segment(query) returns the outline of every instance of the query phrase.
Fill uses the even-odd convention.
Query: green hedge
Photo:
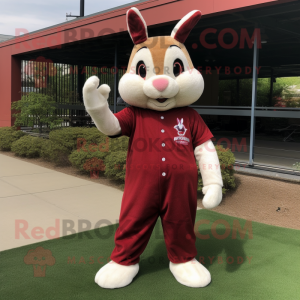
[[[0,149],[8,151],[11,149],[16,155],[28,157],[41,157],[46,160],[54,162],[60,165],[68,165],[72,164],[82,172],[88,173],[94,170],[104,172],[105,176],[112,179],[125,181],[126,161],[129,137],[121,137],[112,139],[99,132],[97,128],[63,128],[52,131],[49,136],[49,140],[28,136],[24,136],[23,132],[6,127],[7,128],[0,128]],[[221,146],[217,146],[216,148],[220,163],[222,176],[224,185],[223,189],[223,193],[235,187],[234,171],[233,166],[236,159],[230,149],[225,149]],[[199,168],[198,190],[202,190],[203,184]]]
[[[99,132],[97,128],[92,128],[70,127],[68,128],[62,128],[51,131],[49,135],[49,140],[43,142],[40,152],[40,156],[44,159],[60,165],[69,165],[71,164],[82,170],[84,169],[80,165],[80,161],[96,157],[104,159],[107,154],[119,150],[127,150],[129,137],[121,137],[113,139],[108,138],[107,136]],[[98,152],[101,154],[91,154]],[[100,153],[107,153],[104,155]]]
[[[235,180],[234,174],[235,172],[233,167],[235,162],[235,158],[234,155],[230,149],[228,148],[225,149],[223,146],[219,145],[216,148],[220,164],[222,177],[223,181],[223,187],[222,191],[224,195],[228,190],[233,189],[236,187]],[[203,183],[199,167],[198,168],[198,190],[201,191],[203,187]]]
[[[80,151],[76,150],[75,150],[69,155],[69,159],[73,166],[77,168],[82,172],[87,173],[89,173],[94,170],[97,171],[101,171],[103,172],[105,168],[104,160],[108,153],[109,152],[97,151],[93,152],[89,151],[84,151],[81,149]]]
[[[11,150],[13,152],[18,156],[31,158],[35,158],[40,157],[40,154],[43,143],[44,140],[42,138],[34,137],[27,135],[26,135],[12,143]]]
[[[126,163],[126,156],[128,145],[129,138],[124,136],[117,138],[109,138],[103,135],[97,137],[97,131],[93,131],[90,135],[88,134],[78,138],[77,149],[72,151],[72,152],[69,156],[69,161],[77,168],[82,172],[87,173],[91,172],[91,167],[88,162],[90,161],[97,164],[97,159],[100,165],[102,161],[105,166],[108,164],[108,167],[105,171],[105,175],[110,178],[125,180],[125,169],[121,172],[117,170],[115,165],[121,162],[122,166]],[[119,154],[120,152],[124,153],[120,159]],[[112,164],[114,169],[110,171]],[[100,171],[104,171],[104,167],[102,170],[100,166]],[[125,162],[123,165],[123,160],[125,157]]]
[[[77,149],[89,149],[90,144],[94,144],[98,145],[103,144],[109,139],[105,135],[99,132],[97,128],[72,127],[71,127],[63,128],[55,130],[50,132],[49,136],[49,140],[57,145],[59,145],[65,148],[69,151],[69,155],[73,151]],[[102,146],[105,147],[105,145]]]
[[[44,160],[53,162],[54,163],[65,166],[70,164],[68,157],[70,153],[69,154],[69,150],[65,147],[50,140],[45,140],[42,146],[40,155]]]
[[[0,128],[0,150],[5,151],[11,151],[11,147],[13,142],[14,142],[20,138],[25,135],[25,133],[12,127],[4,127]]]
[[[57,164],[62,165],[69,165],[72,163],[69,159],[70,154],[74,151],[80,150],[85,151],[104,151],[108,152],[109,148],[109,139],[96,128],[72,127],[63,128],[51,131],[49,135],[49,139],[43,146],[41,152],[41,157],[46,160],[51,161]]]
[[[105,161],[105,165],[106,167],[105,172],[105,176],[112,179],[125,181],[126,161],[127,154],[127,150],[123,150],[119,151],[113,152],[106,156]]]
[[[125,136],[121,136],[123,137],[115,138],[110,138],[109,141],[109,151],[110,153],[118,151],[126,151],[128,150],[128,146],[129,138]]]
[[[216,150],[219,158],[221,168],[221,172],[223,181],[223,186],[224,184],[222,191],[224,195],[228,190],[235,188],[235,181],[233,165],[234,165],[235,159],[234,155],[230,149],[225,149],[221,146],[216,146]],[[105,171],[105,175],[109,178],[117,180],[121,180],[124,181],[125,179],[126,163],[127,151],[123,150],[124,151],[120,151],[112,152],[106,156],[105,161],[106,168]],[[203,186],[201,175],[199,168],[198,169],[199,176],[198,183],[198,191],[202,190]]]

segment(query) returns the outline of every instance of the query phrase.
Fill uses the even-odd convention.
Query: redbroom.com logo
[[[108,239],[114,236],[116,227],[114,227],[112,222],[106,219],[102,219],[98,221],[93,225],[92,222],[86,219],[79,219],[76,224],[74,220],[66,219],[55,219],[55,224],[46,228],[39,226],[32,227],[27,220],[21,219],[15,219],[15,239],[30,239],[39,240],[44,238],[51,239],[59,238],[60,237],[68,239],[75,239],[73,238],[81,239],[85,238],[90,239],[95,239],[89,231],[95,228],[94,232],[97,238],[102,239]],[[229,238],[233,240],[238,239],[238,235],[242,239],[248,238],[249,239],[253,239],[252,221],[246,220],[242,225],[239,219],[234,219],[231,226],[227,220],[219,219],[213,222],[204,218],[195,223],[194,231],[197,238],[203,240],[214,238],[218,240],[223,240]],[[204,225],[209,225],[210,229],[210,233],[202,234],[199,228]],[[154,231],[154,237],[157,239],[164,239],[164,236],[160,235],[158,231]],[[225,232],[221,234],[219,232],[221,228],[225,228]],[[104,226],[108,226],[104,231],[99,229]],[[115,226],[120,221],[116,220]],[[126,224],[124,224],[124,229],[126,229]],[[187,234],[186,239],[190,238]]]

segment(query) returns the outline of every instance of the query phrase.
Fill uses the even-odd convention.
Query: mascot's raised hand
[[[218,156],[211,140],[212,134],[199,114],[189,106],[200,98],[204,89],[203,77],[194,67],[184,43],[190,32],[202,16],[199,10],[193,10],[177,23],[170,36],[156,37],[148,37],[147,25],[138,9],[132,7],[127,13],[127,25],[130,36],[134,44],[127,70],[120,80],[119,85],[120,96],[130,106],[114,114],[110,111],[107,100],[110,89],[106,84],[99,87],[99,79],[94,76],[87,80],[83,89],[84,104],[99,130],[112,138],[124,135],[130,137],[126,165],[125,185],[118,227],[115,237],[115,247],[111,255],[111,261],[99,270],[95,277],[95,282],[102,288],[119,288],[130,284],[138,272],[140,257],[146,246],[159,216],[161,219],[168,256],[170,270],[178,282],[189,287],[204,287],[210,283],[211,279],[209,271],[195,259],[197,252],[195,245],[196,238],[194,228],[197,204],[198,171],[196,161],[198,162],[203,181],[204,207],[209,208],[215,207],[221,202],[223,185]]]
[[[86,82],[83,88],[83,96],[85,108],[93,119],[96,120],[95,123],[98,129],[105,134],[109,135],[113,135],[121,133],[121,129],[118,121],[110,110],[108,104],[107,100],[109,96],[110,88],[107,84],[102,84],[99,88],[99,78],[95,76],[91,76]]]
[[[83,94],[84,104],[87,110],[96,109],[103,106],[107,104],[107,100],[110,92],[110,87],[106,84],[102,84],[99,88],[99,78],[95,76],[91,76],[86,82],[83,88]]]

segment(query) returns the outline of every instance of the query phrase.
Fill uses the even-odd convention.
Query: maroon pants
[[[194,227],[197,203],[197,170],[196,167],[191,170],[186,169],[174,171],[170,170],[165,176],[161,176],[161,169],[154,172],[155,176],[137,177],[126,182],[122,201],[119,225],[115,235],[115,247],[111,256],[112,260],[122,265],[132,265],[137,263],[149,240],[158,217],[161,218],[165,241],[169,260],[174,263],[180,263],[192,260],[196,255],[195,238]]]

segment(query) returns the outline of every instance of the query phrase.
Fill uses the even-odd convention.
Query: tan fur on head
[[[193,25],[199,18],[199,12],[195,11],[191,12],[187,15],[177,24],[172,32],[172,36],[168,36],[148,37],[146,24],[139,11],[134,8],[131,14],[126,14],[133,19],[127,20],[129,33],[135,44],[130,57],[127,70],[119,82],[119,92],[124,101],[133,106],[162,111],[177,107],[181,107],[189,105],[197,101],[203,92],[204,86],[202,75],[194,68],[188,52],[185,46],[180,40],[185,40]],[[144,71],[141,75],[138,71],[141,64]],[[180,72],[178,73],[175,66],[179,66]],[[134,22],[137,22],[137,26],[138,30],[135,29]]]
[[[130,57],[128,66],[126,74],[130,72],[130,68],[133,58],[139,49],[146,47],[150,50],[154,64],[154,66],[157,70],[156,74],[159,75],[163,74],[164,66],[164,61],[165,53],[168,47],[172,45],[176,45],[179,46],[184,53],[188,61],[190,69],[194,68],[188,52],[183,44],[177,41],[173,38],[170,36],[160,36],[156,37],[153,37],[149,38],[144,42],[134,46]]]

